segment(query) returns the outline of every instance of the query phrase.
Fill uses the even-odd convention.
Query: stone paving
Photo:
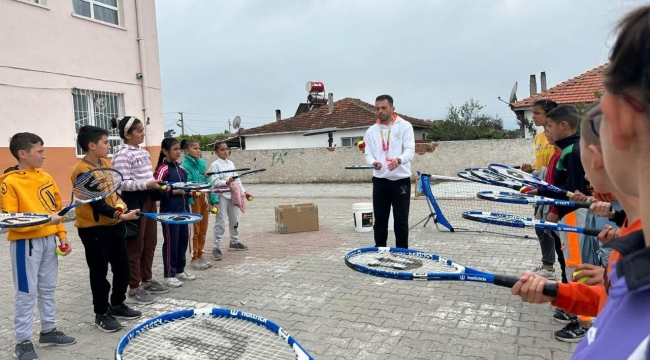
[[[371,184],[330,184],[276,185],[254,184],[245,187],[256,196],[240,219],[240,240],[251,248],[242,252],[224,251],[224,261],[213,262],[214,267],[204,271],[191,271],[198,279],[159,297],[154,304],[134,307],[144,312],[143,319],[122,322],[126,329],[107,335],[93,326],[94,317],[83,248],[71,222],[65,223],[75,250],[71,256],[61,258],[57,291],[57,327],[78,339],[77,344],[65,347],[36,348],[41,359],[113,359],[116,344],[126,331],[146,318],[183,308],[222,307],[242,310],[271,319],[285,328],[317,359],[569,359],[576,345],[553,340],[553,332],[563,326],[552,320],[551,306],[524,304],[507,289],[486,284],[451,282],[416,282],[377,278],[352,271],[344,264],[343,257],[351,248],[374,245],[371,232],[359,233],[354,230],[352,204],[358,202],[371,202]],[[535,239],[505,238],[482,234],[440,233],[431,224],[426,227],[419,226],[410,232],[410,247],[433,252],[480,270],[516,275],[537,265],[540,257],[539,245]],[[319,206],[320,231],[280,235],[274,231],[274,205],[313,202]],[[6,275],[0,291],[0,360],[11,359],[13,352],[13,290],[8,245],[2,234],[0,261]],[[425,201],[415,200],[411,202],[410,220],[413,224],[430,214]],[[154,276],[163,277],[160,250],[162,235],[159,231],[159,245],[154,263]],[[212,246],[209,236],[205,253],[210,253]],[[388,244],[394,244],[392,233]],[[41,328],[35,323],[35,333]]]

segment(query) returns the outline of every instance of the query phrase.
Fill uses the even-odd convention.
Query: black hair
[[[545,114],[547,114],[552,110],[559,106],[558,105],[557,103],[551,100],[547,99],[540,99],[542,100],[538,100],[533,104],[533,108],[535,107],[539,107],[544,110]]]
[[[22,150],[28,152],[29,152],[33,146],[39,144],[44,145],[42,138],[35,134],[27,132],[23,132],[15,134],[11,137],[9,147],[11,153],[18,161],[19,159],[18,151]]]
[[[215,140],[214,146],[214,150],[215,152],[219,150],[220,145],[226,143],[223,141],[217,140],[216,142]]]
[[[117,128],[120,138],[126,140],[124,129],[129,120],[133,117],[129,116],[125,116],[120,118],[111,118],[111,128]],[[128,134],[132,134],[133,131],[137,125],[143,122],[135,117],[134,120],[127,132]]]
[[[156,170],[160,167],[163,162],[165,157],[164,150],[165,150],[169,152],[174,145],[179,143],[179,142],[176,138],[170,137],[172,138],[164,138],[161,143],[161,149],[158,160],[156,168]]]
[[[180,143],[180,145],[181,149],[185,150],[189,149],[190,146],[195,143],[199,143],[199,141],[195,139],[182,139]]]
[[[109,136],[109,131],[105,129],[98,127],[90,125],[84,125],[78,129],[77,143],[85,153],[89,148],[88,146],[91,142],[96,144],[100,141],[103,136]]]
[[[393,104],[393,97],[389,95],[385,94],[383,95],[381,95],[377,96],[376,101],[376,102],[380,101],[384,101],[384,100],[388,101],[389,104],[392,108]]]
[[[618,37],[611,51],[609,59],[610,61],[605,72],[604,83],[607,92],[617,95],[621,95],[627,89],[639,91],[642,98],[638,99],[646,108],[648,114],[648,104],[650,104],[650,6],[642,6],[627,14],[617,25]]]
[[[571,129],[573,130],[577,129],[580,119],[577,109],[571,105],[560,105],[546,114],[547,119],[556,123],[559,123],[563,121],[567,122]]]

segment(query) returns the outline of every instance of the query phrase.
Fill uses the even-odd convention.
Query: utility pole
[[[183,112],[179,112],[180,116],[180,120],[177,123],[178,126],[181,127],[181,136],[185,136],[184,127]]]
[[[229,126],[228,130],[228,134],[230,134],[231,130],[231,121],[232,120],[228,119],[228,126]]]

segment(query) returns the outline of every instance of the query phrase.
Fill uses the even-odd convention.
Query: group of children
[[[550,221],[571,219],[604,228],[596,240],[582,236],[577,247],[567,238],[564,243],[567,272],[574,281],[558,283],[558,296],[550,297],[543,294],[543,286],[556,278],[543,243],[543,265],[534,272],[525,272],[511,291],[529,303],[550,303],[558,308],[553,318],[569,322],[567,326],[554,335],[564,341],[580,342],[573,356],[574,359],[650,359],[650,242],[647,237],[650,231],[650,89],[650,6],[643,6],[628,14],[618,25],[618,36],[611,53],[604,80],[606,92],[587,112],[580,124],[580,136],[577,135],[576,109],[566,106],[558,106],[547,112],[540,102],[538,111],[546,115],[546,126],[549,143],[557,145],[558,163],[549,162],[547,172],[554,172],[552,179],[558,187],[575,193],[570,200],[592,201],[589,215],[561,208],[545,218]],[[570,259],[580,258],[584,263],[572,269]],[[536,190],[536,194],[557,197],[542,190]],[[591,194],[586,188],[585,177],[593,189]],[[545,236],[540,236],[540,242],[547,241]],[[534,170],[531,166],[524,169],[530,171]]]
[[[193,269],[204,270],[212,266],[203,257],[209,214],[216,214],[213,259],[222,260],[220,245],[225,232],[225,216],[229,216],[231,240],[229,250],[247,250],[238,240],[237,208],[225,191],[220,197],[211,192],[190,193],[179,189],[161,190],[161,184],[187,181],[208,183],[215,187],[229,187],[233,192],[247,196],[239,179],[233,179],[235,166],[228,158],[229,150],[225,143],[217,142],[215,146],[219,159],[210,166],[213,176],[208,176],[197,141],[167,138],[162,141],[160,157],[154,173],[149,152],[139,146],[145,138],[144,124],[134,116],[111,120],[125,144],[115,147],[111,165],[108,130],[89,125],[79,128],[77,142],[85,155],[75,166],[71,178],[73,185],[80,175],[95,169],[113,167],[124,176],[120,193],[114,193],[102,200],[75,207],[76,226],[85,251],[95,316],[94,324],[104,332],[116,332],[123,327],[117,319],[137,319],[143,314],[126,305],[127,294],[134,303],[147,304],[154,302],[153,294],[162,294],[195,278],[185,270],[190,233],[188,225],[162,224],[163,238],[162,254],[164,279],[161,284],[153,278],[152,267],[157,241],[157,222],[147,217],[139,217],[138,213],[196,212],[204,217],[201,222],[193,224],[192,255],[190,265]],[[15,357],[20,360],[38,359],[32,341],[34,303],[38,302],[41,330],[38,342],[41,346],[74,344],[76,340],[55,328],[55,292],[58,272],[57,239],[69,255],[73,247],[62,224],[63,218],[56,213],[62,209],[61,195],[52,177],[41,169],[45,156],[43,139],[33,133],[17,133],[10,139],[10,151],[18,161],[18,166],[7,169],[0,179],[2,191],[0,196],[1,208],[4,213],[26,212],[51,214],[51,221],[43,225],[9,229],[7,238],[10,242],[13,281],[16,291],[14,309]],[[113,275],[112,285],[107,279],[109,264]],[[185,153],[184,163],[179,163],[183,149]]]

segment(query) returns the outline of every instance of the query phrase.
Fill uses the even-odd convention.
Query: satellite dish
[[[332,128],[327,128],[312,130],[308,131],[303,134],[303,136],[309,136],[323,134],[327,133],[336,132],[338,128],[334,127]]]
[[[236,116],[233,120],[233,121],[232,125],[234,129],[239,129],[241,125],[241,120],[240,116]]]
[[[516,93],[518,84],[516,81],[515,84],[514,84],[509,97],[509,103],[513,103],[517,101]]]

